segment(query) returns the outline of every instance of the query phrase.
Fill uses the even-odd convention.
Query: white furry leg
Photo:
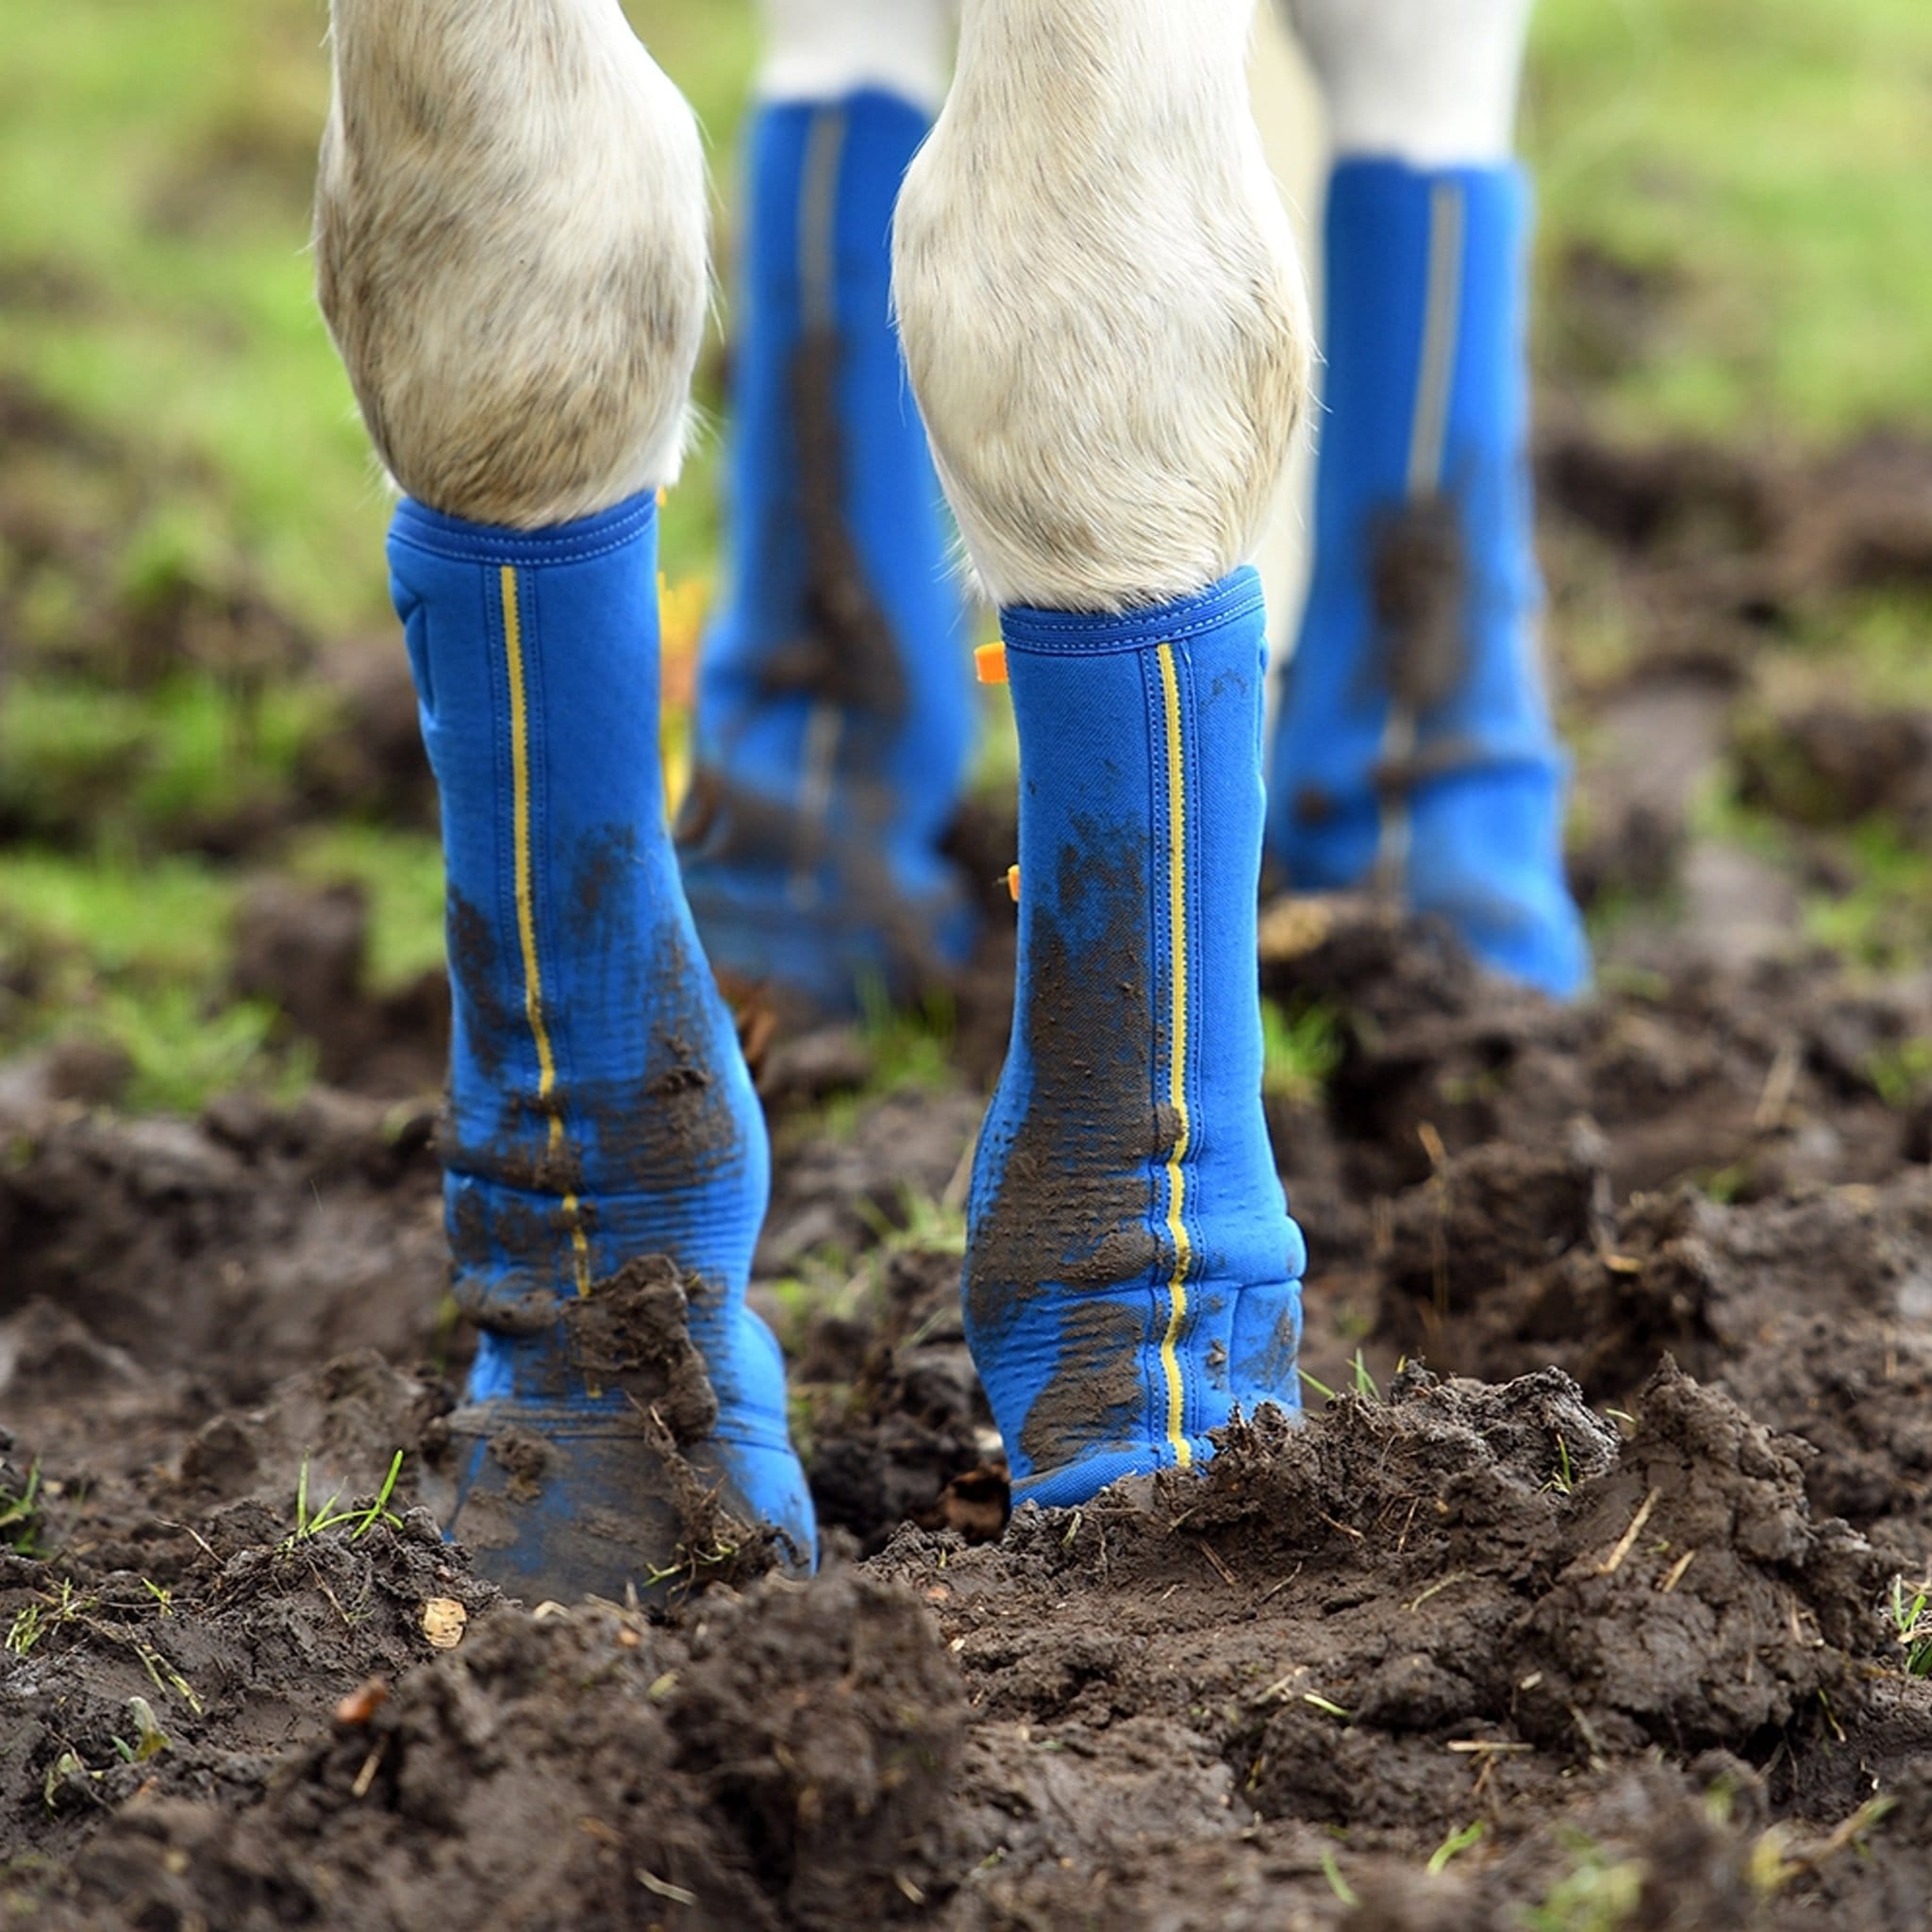
[[[320,298],[378,453],[402,490],[433,508],[475,522],[529,528],[570,521],[675,479],[681,459],[691,375],[701,341],[708,293],[706,187],[700,142],[689,107],[630,32],[617,0],[332,0],[334,97],[322,155],[315,221]]]
[[[1493,164],[1510,158],[1523,61],[1534,0],[1285,0],[1327,97],[1333,147],[1339,155],[1385,157],[1426,168]]]
[[[1001,604],[1108,613],[1181,597],[1216,582],[1253,555],[1279,482],[1306,391],[1310,340],[1299,263],[1250,111],[1243,63],[1254,0],[965,0],[958,75],[936,131],[909,172],[896,220],[894,291],[912,380],[968,550],[990,597]]]
[[[773,102],[831,100],[871,88],[893,93],[930,112],[936,110],[944,95],[957,0],[761,0],[760,10],[766,31],[766,51],[756,87],[761,99]]]

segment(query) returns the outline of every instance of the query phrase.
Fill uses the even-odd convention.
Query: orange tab
[[[1007,877],[1007,881],[1009,896],[1016,905],[1021,901],[1022,876],[1021,867],[1016,864],[1009,868]]]
[[[1003,641],[995,641],[978,647],[974,652],[975,665],[978,680],[982,685],[1006,685],[1008,681],[1006,647]]]

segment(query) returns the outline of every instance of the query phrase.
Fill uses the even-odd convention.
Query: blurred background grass
[[[299,1083],[305,1058],[235,985],[229,934],[240,898],[262,871],[357,885],[372,908],[371,974],[398,988],[438,959],[440,887],[434,838],[420,797],[403,807],[341,750],[355,691],[392,651],[380,551],[388,508],[311,298],[306,215],[327,76],[320,0],[0,0],[0,1056],[76,1030],[109,1041],[134,1064],[129,1104],[189,1106],[237,1078]],[[1544,203],[1538,351],[1544,391],[1607,436],[1830,448],[1874,429],[1932,434],[1932,8],[1904,0],[1543,0],[1524,122]],[[749,0],[633,0],[632,18],[698,107],[712,143],[722,259],[730,250],[732,155],[755,40]],[[716,436],[707,436],[666,517],[665,561],[687,641],[714,563]],[[1891,597],[1841,616],[1842,635],[1884,689],[1923,692],[1924,606]],[[715,422],[723,350],[713,347],[700,394]],[[1890,856],[1884,891],[1928,890]]]

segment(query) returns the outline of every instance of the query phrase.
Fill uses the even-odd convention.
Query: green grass
[[[1906,1674],[1912,1677],[1932,1676],[1932,1601],[1924,1586],[1907,1587],[1903,1578],[1893,1578],[1890,1605],[1890,1621],[1903,1654],[1901,1663]]]
[[[405,1451],[395,1450],[382,1485],[370,1504],[340,1508],[340,1494],[331,1495],[327,1502],[311,1510],[308,1498],[309,1460],[305,1457],[299,1468],[293,1527],[281,1547],[290,1552],[302,1542],[338,1529],[349,1529],[351,1541],[362,1540],[380,1524],[395,1529],[402,1528],[402,1520],[389,1507],[398,1483],[405,1459]]]
[[[1932,858],[1890,822],[1874,817],[1832,841],[1853,880],[1849,888],[1808,894],[1803,908],[1806,933],[1839,954],[1851,964],[1879,973],[1910,972],[1932,952]]]
[[[38,1461],[31,1466],[17,1494],[0,1485],[0,1547],[21,1557],[37,1558],[45,1554],[42,1540],[46,1525],[41,1493],[42,1473]]]
[[[1635,1915],[1641,1901],[1646,1867],[1640,1858],[1613,1859],[1592,1846],[1580,1850],[1575,1867],[1555,1885],[1540,1905],[1525,1911],[1522,1923],[1528,1932],[1622,1932],[1635,1924]]]
[[[1932,1087],[1932,1038],[1912,1037],[1873,1055],[1864,1069],[1875,1091],[1889,1106],[1903,1110],[1916,1104]]]
[[[1338,1017],[1332,1008],[1317,1001],[1290,1009],[1271,999],[1264,999],[1262,1007],[1264,1063],[1263,1089],[1270,1096],[1302,1104],[1319,1104],[1328,1081],[1341,1062],[1343,1047]]]
[[[1540,11],[1525,125],[1527,149],[1538,164],[1551,264],[1570,243],[1586,242],[1666,284],[1663,310],[1645,351],[1607,378],[1591,401],[1624,428],[1831,440],[1878,423],[1932,425],[1932,258],[1920,238],[1932,231],[1932,123],[1924,102],[1932,65],[1932,14],[1916,0],[1857,0],[1827,8],[1808,0],[1546,0]],[[1558,362],[1567,345],[1549,315],[1544,349]]]
[[[225,962],[236,892],[230,878],[200,860],[179,857],[125,865],[104,860],[81,867],[65,857],[14,847],[0,871],[0,932],[16,955],[47,958],[57,966],[63,957],[81,956],[115,979],[210,981]]]
[[[130,1074],[123,1103],[133,1110],[195,1111],[216,1093],[243,1084],[290,1096],[307,1082],[310,1056],[276,1041],[277,1014],[260,1002],[233,1000],[227,994],[228,936],[238,890],[230,878],[206,861],[187,858],[118,863],[100,858],[85,863],[28,849],[9,851],[0,873],[0,956],[23,962],[41,983],[35,1001],[0,1004],[0,1053],[75,1035],[112,1046],[126,1058]]]
[[[238,822],[286,798],[303,749],[326,724],[333,709],[325,692],[301,683],[247,683],[187,672],[142,690],[71,675],[33,675],[15,680],[0,708],[0,812],[27,831],[70,838],[78,828],[108,843],[180,843]]]
[[[1841,702],[1855,700],[1874,708],[1932,706],[1932,655],[1924,644],[1932,626],[1932,597],[1912,589],[1890,587],[1835,597],[1827,609],[1803,613],[1789,648],[1767,654],[1759,668],[1769,686],[1787,679],[1799,690]]]
[[[208,480],[192,492],[176,490],[117,537],[129,552],[192,515],[183,496],[212,519],[195,547],[243,561],[275,596],[327,625],[368,621],[379,608],[380,573],[344,570],[345,558],[376,558],[384,511],[363,442],[310,295],[304,208],[325,95],[321,8],[291,1],[237,8],[219,0],[161,0],[131,9],[94,0],[57,8],[0,0],[0,27],[11,50],[0,81],[0,234],[9,266],[50,265],[75,291],[71,311],[9,315],[0,363],[85,421],[108,425],[143,473],[198,472]]]

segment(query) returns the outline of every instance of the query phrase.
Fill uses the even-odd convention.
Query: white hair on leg
[[[1384,157],[1423,168],[1496,164],[1511,157],[1521,75],[1534,0],[1286,0],[1286,6],[1327,95],[1332,146],[1341,155]]]
[[[1181,597],[1217,581],[1254,554],[1279,484],[1306,391],[1310,354],[1306,298],[1291,231],[1254,125],[1243,70],[1254,0],[965,0],[958,76],[936,129],[908,174],[895,225],[895,297],[912,380],[970,558],[995,602],[1104,613]]]
[[[1299,250],[1309,266],[1311,283],[1319,288],[1320,216],[1328,164],[1325,111],[1318,86],[1282,8],[1264,5],[1257,13],[1257,32],[1250,61],[1251,99],[1270,166],[1282,192]],[[1265,583],[1272,661],[1285,666],[1298,634],[1313,561],[1311,536],[1315,435],[1297,437],[1288,478],[1255,560]],[[1319,407],[1309,420],[1319,425]]]
[[[892,93],[928,110],[936,109],[944,95],[957,7],[954,0],[760,0],[767,44],[757,83],[758,97],[769,102],[832,100],[870,88]]]
[[[708,303],[707,192],[701,142],[689,107],[629,30],[617,0],[332,0],[334,95],[322,155],[315,224],[320,300],[379,455],[401,488],[431,508],[475,521],[529,528],[573,520],[675,479],[685,441],[689,390]]]

